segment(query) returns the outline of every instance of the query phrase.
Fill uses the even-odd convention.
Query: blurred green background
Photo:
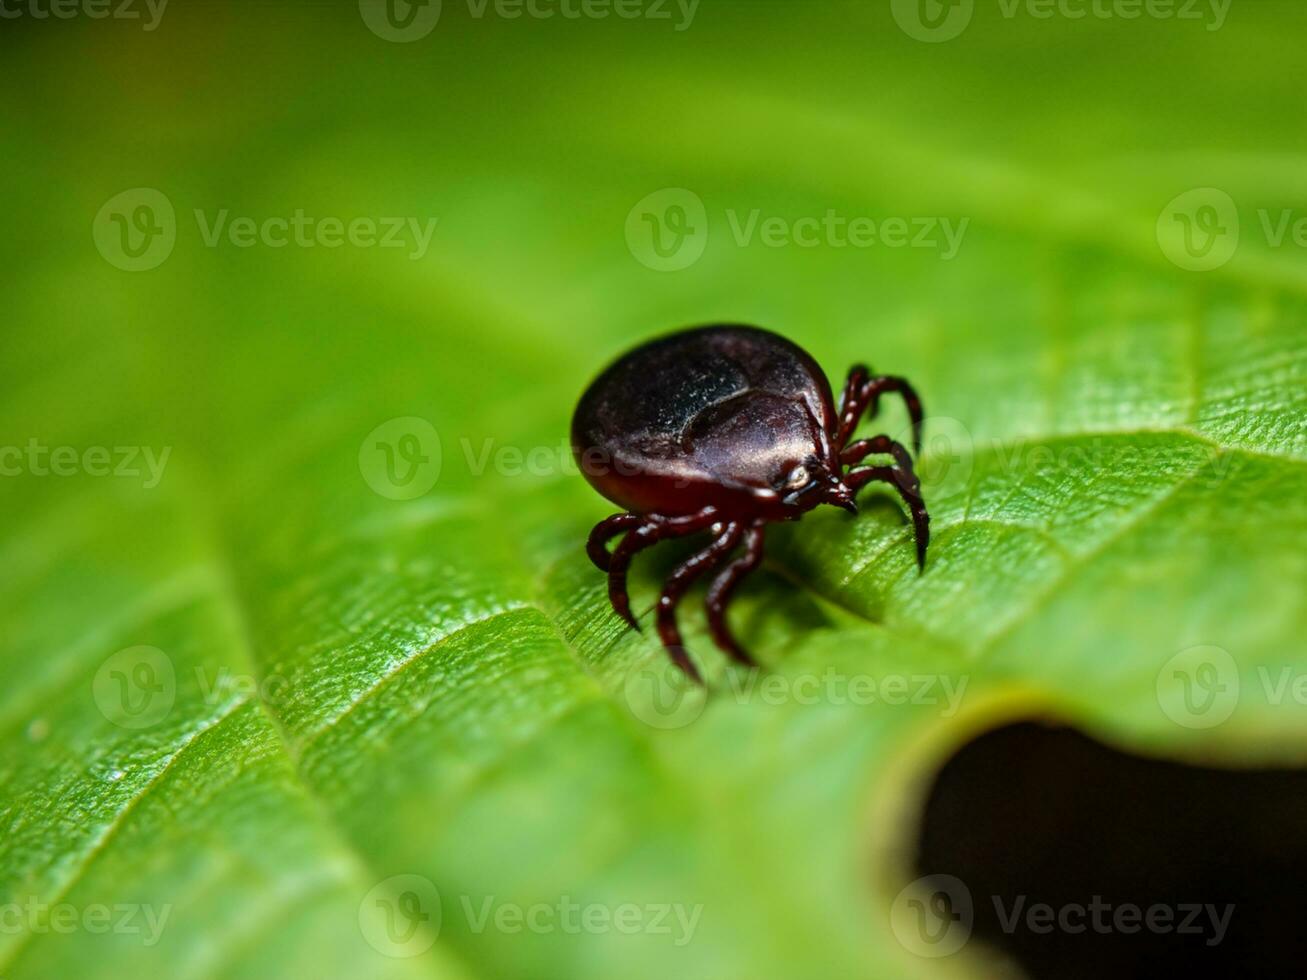
[[[976,944],[934,961],[890,926],[895,897],[911,878],[913,807],[939,760],[974,733],[1005,718],[1051,713],[1134,751],[1237,765],[1302,761],[1303,704],[1269,696],[1264,677],[1307,671],[1302,591],[1307,575],[1307,289],[1301,80],[1307,13],[1299,2],[1109,3],[625,3],[629,18],[544,0],[533,6],[209,2],[64,11],[9,0],[0,28],[4,310],[0,434],[0,976],[882,977],[979,971]],[[768,566],[744,588],[733,621],[779,682],[773,695],[723,668],[692,596],[681,618],[719,693],[666,710],[640,678],[662,660],[652,638],[622,631],[580,546],[590,525],[611,511],[571,469],[564,442],[575,398],[606,361],[653,333],[717,319],[763,324],[799,341],[838,382],[854,360],[913,379],[930,411],[925,489],[935,520],[930,566],[918,577],[901,511],[877,491],[856,521],[833,511],[771,533]],[[842,678],[927,678],[965,691],[960,703],[797,693],[834,671]],[[1215,716],[1170,686],[1175,663],[1199,680],[1217,671]],[[654,554],[636,571],[634,605],[646,612],[673,557]],[[852,220],[875,240],[848,241]]]

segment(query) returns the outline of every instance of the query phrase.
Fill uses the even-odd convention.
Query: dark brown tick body
[[[625,510],[595,525],[587,545],[588,556],[608,577],[610,602],[619,616],[638,629],[629,604],[625,578],[633,555],[662,540],[710,529],[714,540],[671,572],[660,596],[656,617],[659,635],[672,660],[696,682],[702,677],[682,646],[674,611],[685,591],[698,577],[721,566],[743,542],[743,554],[726,564],[710,585],[707,602],[709,629],[716,645],[741,664],[755,664],[726,627],[725,610],[734,589],[761,561],[766,523],[795,519],[824,502],[856,512],[855,493],[869,482],[889,482],[900,494],[914,519],[918,564],[924,567],[929,519],[907,449],[884,435],[849,442],[864,412],[874,418],[882,393],[903,395],[912,421],[914,450],[920,452],[922,408],[916,393],[902,377],[873,377],[864,365],[851,368],[837,410],[827,380],[815,361],[798,346],[771,332],[747,326],[719,325],[681,331],[638,346],[608,367],[582,395],[572,423],[572,443],[583,473],[599,492]],[[890,456],[893,465],[859,465],[872,454]],[[622,533],[626,534],[610,555],[606,542]]]

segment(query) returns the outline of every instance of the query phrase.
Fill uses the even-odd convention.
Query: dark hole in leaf
[[[1124,754],[1069,728],[1021,722],[981,735],[956,753],[937,776],[924,811],[917,867],[921,875],[952,875],[965,884],[974,917],[968,944],[984,943],[1032,977],[1063,980],[1171,976],[1276,977],[1303,975],[1307,956],[1307,771],[1284,769],[1235,770],[1200,767]]]

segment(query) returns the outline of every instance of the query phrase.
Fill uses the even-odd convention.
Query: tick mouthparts
[[[827,491],[825,499],[829,503],[846,510],[852,514],[856,515],[858,510],[854,496],[854,491],[841,481],[835,479]]]

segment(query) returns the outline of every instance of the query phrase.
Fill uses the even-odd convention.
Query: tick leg
[[[911,507],[914,500],[924,510],[919,479],[915,473],[913,463],[905,447],[884,435],[878,435],[867,439],[859,440],[846,447],[841,454],[840,459],[845,466],[854,466],[871,454],[881,454],[890,455],[895,461],[895,477],[892,482]]]
[[[657,607],[657,625],[660,638],[673,662],[693,680],[702,684],[702,677],[682,646],[680,633],[676,620],[676,608],[689,586],[700,576],[718,565],[739,542],[742,535],[742,525],[732,521],[707,548],[689,558],[675,569],[665,582]]]
[[[904,446],[884,435],[880,435],[870,438],[859,440],[847,446],[840,454],[840,462],[847,467],[861,462],[867,456],[873,454],[886,454],[893,457],[898,468],[904,471],[911,479],[913,483],[917,482],[911,458]]]
[[[707,617],[710,631],[716,645],[740,664],[756,666],[756,662],[738,643],[730,632],[725,615],[727,606],[736,588],[743,579],[759,566],[763,556],[764,530],[763,524],[757,524],[749,528],[745,537],[745,553],[725,567],[710,585],[707,598]]]
[[[921,401],[915,390],[905,378],[894,376],[869,377],[868,369],[863,365],[855,365],[850,371],[841,401],[839,430],[836,435],[835,446],[837,450],[844,449],[864,412],[869,417],[875,417],[879,409],[879,401],[882,394],[889,392],[901,394],[904,398],[911,422],[914,454],[920,455],[924,414]]]
[[[840,423],[837,438],[838,445],[842,447],[855,427],[865,405],[865,400],[860,397],[860,392],[870,378],[869,368],[863,364],[855,364],[849,371],[839,403],[839,415]]]
[[[606,544],[610,539],[623,532],[631,530],[646,522],[646,518],[639,515],[628,513],[620,513],[611,516],[596,524],[589,536],[586,546],[587,555],[600,571],[609,571],[610,557]]]
[[[682,517],[668,518],[652,515],[642,519],[642,523],[624,537],[609,557],[608,568],[608,593],[613,610],[632,627],[638,631],[640,627],[630,609],[627,587],[627,572],[633,556],[640,551],[660,541],[696,532],[712,524],[716,516],[716,508],[708,507],[696,513]]]
[[[924,569],[926,551],[929,540],[929,517],[915,476],[896,467],[880,466],[870,466],[853,470],[845,475],[844,481],[854,492],[871,482],[885,482],[894,487],[907,507],[913,519],[919,568]]]

